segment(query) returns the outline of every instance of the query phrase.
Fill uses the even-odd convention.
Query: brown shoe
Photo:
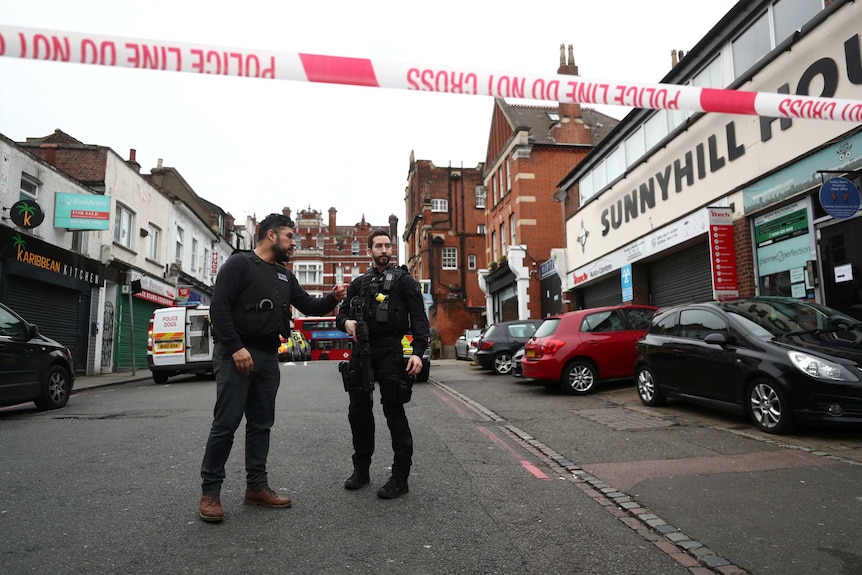
[[[199,508],[199,512],[201,519],[207,522],[220,522],[224,520],[224,512],[221,504],[219,495],[203,495],[200,500]]]
[[[288,498],[282,497],[277,494],[270,488],[266,488],[258,490],[251,490],[247,489],[245,493],[244,505],[259,505],[277,508],[287,508],[292,506],[292,501]]]

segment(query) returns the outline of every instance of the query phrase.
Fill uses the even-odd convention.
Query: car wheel
[[[169,375],[165,372],[157,371],[152,374],[153,379],[156,384],[165,384],[168,380]]]
[[[572,394],[579,395],[585,395],[594,391],[599,379],[597,370],[593,364],[587,361],[581,360],[575,360],[566,365],[561,377],[561,383],[564,390]]]
[[[502,375],[511,373],[513,366],[512,354],[506,352],[502,352],[493,357],[492,370],[495,374]]]
[[[39,410],[48,410],[61,408],[67,404],[69,398],[71,383],[71,379],[69,373],[61,366],[54,365],[49,368],[43,383],[41,395],[34,402]]]
[[[771,380],[764,378],[759,378],[752,382],[749,388],[748,412],[751,418],[762,431],[773,434],[783,434],[789,432],[794,425],[791,405],[786,393]]]
[[[638,395],[643,404],[653,407],[664,405],[666,402],[666,398],[660,390],[652,373],[648,367],[642,366],[637,369],[636,375],[636,379]]]

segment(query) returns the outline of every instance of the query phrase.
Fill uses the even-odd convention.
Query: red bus
[[[311,360],[348,360],[351,354],[352,346],[352,339],[346,333],[336,329],[336,317],[309,317],[293,318],[294,329],[301,332],[308,341],[311,352]]]

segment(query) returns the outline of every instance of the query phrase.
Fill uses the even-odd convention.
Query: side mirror
[[[723,346],[728,343],[728,339],[724,333],[715,332],[709,334],[704,338],[704,342],[709,344],[713,344]]]
[[[33,324],[28,324],[28,338],[31,339],[38,337],[39,337],[39,331],[37,325]]]

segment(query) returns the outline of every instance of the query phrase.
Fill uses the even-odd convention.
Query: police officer
[[[422,355],[429,345],[429,327],[419,283],[407,273],[406,268],[390,266],[392,245],[390,233],[384,229],[372,230],[368,238],[368,254],[372,257],[374,265],[366,274],[353,280],[337,315],[337,326],[358,341],[357,332],[367,326],[370,344],[370,361],[374,379],[378,384],[384,413],[390,432],[394,454],[391,478],[377,492],[378,497],[391,500],[409,492],[408,478],[412,462],[413,442],[404,406],[410,399],[413,378],[422,368]],[[374,449],[374,425],[372,393],[372,382],[344,381],[350,398],[348,417],[352,433],[354,452],[352,458],[354,470],[343,486],[349,490],[355,490],[370,482],[369,470]],[[347,372],[354,378],[362,372],[360,347],[355,342]],[[414,336],[412,354],[405,365],[401,341],[408,329]]]
[[[213,420],[201,466],[202,487],[199,514],[204,521],[219,522],[225,518],[219,495],[235,433],[244,415],[246,419],[245,448],[246,484],[244,504],[281,508],[291,507],[291,500],[279,495],[269,486],[266,468],[270,441],[270,430],[274,422],[276,396],[280,381],[277,351],[280,344],[279,334],[290,337],[290,305],[309,315],[323,315],[331,311],[346,295],[346,284],[337,285],[326,297],[312,297],[299,284],[291,271],[284,266],[296,246],[293,221],[285,215],[271,214],[259,224],[257,246],[251,251],[237,251],[228,258],[217,276],[210,311],[214,339],[213,364],[216,381],[216,401]]]

